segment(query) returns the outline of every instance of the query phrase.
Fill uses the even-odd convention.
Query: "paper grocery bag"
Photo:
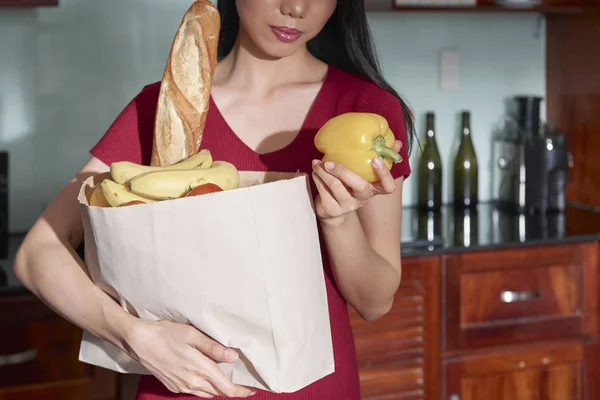
[[[95,284],[119,302],[124,309],[144,320],[168,320],[189,323],[222,344],[239,350],[241,357],[235,363],[220,365],[221,370],[236,384],[277,392],[294,392],[334,372],[334,362],[326,290],[316,220],[306,175],[253,172],[240,172],[241,188],[227,191],[142,205],[113,208],[89,207],[87,197],[91,189],[102,177],[92,177],[84,182],[78,196],[85,234],[85,262]],[[124,373],[148,374],[146,370],[118,348],[85,332],[80,347],[80,361]]]

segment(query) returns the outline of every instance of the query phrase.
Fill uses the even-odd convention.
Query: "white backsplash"
[[[14,232],[28,229],[41,210],[89,157],[88,150],[101,136],[128,101],[146,84],[160,79],[174,33],[190,0],[104,0],[100,1],[62,0],[59,8],[21,10],[0,8],[0,148],[8,150],[11,158],[10,189],[10,227]],[[490,134],[503,112],[505,99],[523,93],[545,95],[543,26],[539,26],[538,15],[516,14],[411,13],[407,14],[370,14],[369,19],[386,76],[408,101],[417,114],[420,136],[424,112],[433,109],[437,114],[439,144],[445,164],[449,165],[457,133],[456,116],[464,108],[472,111],[474,137],[480,161],[480,187],[483,200],[489,197]],[[461,87],[456,91],[444,92],[439,89],[438,67],[440,51],[448,48],[460,50],[461,60]],[[416,179],[409,179],[405,186],[404,203],[411,204]],[[419,151],[415,147],[413,169]]]
[[[491,133],[501,120],[506,108],[506,101],[516,94],[532,94],[545,96],[545,34],[543,21],[538,14],[514,14],[454,13],[425,14],[417,12],[404,14],[371,14],[370,21],[385,75],[416,112],[419,140],[423,137],[425,113],[430,110],[436,113],[437,139],[444,167],[444,201],[447,201],[450,190],[452,161],[459,132],[459,115],[462,110],[471,110],[473,138],[479,165],[479,193],[482,200],[490,199],[491,192]],[[440,91],[439,64],[441,51],[447,49],[458,50],[460,54],[460,87],[456,91]],[[417,173],[404,185],[403,204],[412,204],[416,196]],[[419,153],[416,141],[410,167],[416,172]],[[545,106],[540,115],[545,118]]]
[[[29,226],[39,208],[39,200],[36,184],[39,172],[36,165],[35,143],[34,139],[37,135],[36,122],[36,60],[37,34],[36,13],[29,11],[5,11],[0,7],[0,149],[9,151],[9,186],[10,190],[9,209],[10,214],[9,228],[13,230],[21,230]]]

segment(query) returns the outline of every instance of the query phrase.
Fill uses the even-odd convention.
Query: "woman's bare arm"
[[[27,288],[57,313],[81,328],[122,348],[124,344],[123,336],[134,317],[125,312],[114,300],[93,284],[87,274],[85,266],[75,250],[82,243],[83,237],[83,229],[77,197],[82,182],[90,176],[108,171],[108,166],[96,158],[92,157],[52,202],[35,223],[26,236],[15,257],[14,270],[17,277]]]
[[[393,304],[394,296],[400,284],[401,278],[401,255],[400,251],[401,231],[403,178],[398,178],[395,183],[397,189],[391,194],[373,197],[367,205],[333,222],[322,221],[323,231],[333,268],[334,275],[344,297],[365,320],[373,320],[381,317],[389,311]]]
[[[94,284],[89,277],[83,262],[75,250],[83,241],[83,229],[77,196],[82,183],[89,177],[109,170],[107,165],[92,157],[81,170],[66,186],[36,222],[24,240],[15,258],[14,269],[17,278],[31,291],[57,313],[74,324],[96,336],[112,343],[125,351],[155,376],[172,392],[193,394],[199,397],[210,397],[223,394],[228,397],[247,397],[253,394],[253,390],[235,385],[219,370],[216,362],[233,362],[238,356],[236,352],[209,338],[190,325],[161,321],[155,323],[142,321],[123,310],[117,303]]]

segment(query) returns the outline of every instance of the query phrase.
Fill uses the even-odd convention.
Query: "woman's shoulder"
[[[90,150],[91,154],[108,165],[117,161],[129,161],[137,163],[149,164],[151,155],[154,123],[160,88],[160,82],[155,82],[146,85],[129,101],[96,144]]]
[[[161,81],[157,81],[155,82],[149,83],[142,87],[141,91],[137,94],[136,99],[138,101],[147,103],[152,106],[156,106],[158,102],[159,93],[160,91]]]
[[[401,107],[399,100],[395,95],[381,87],[372,80],[360,74],[344,70],[336,66],[330,65],[330,79],[332,90],[336,91],[339,97],[343,99],[342,103],[351,111],[367,111],[372,108],[391,107]]]
[[[372,80],[359,74],[346,71],[336,67],[331,67],[332,77],[332,85],[339,94],[338,113],[351,112],[374,113],[383,116],[387,121],[396,138],[402,142],[407,144],[407,133],[404,115],[405,110],[399,98],[391,91],[385,89]],[[392,171],[392,175],[396,178],[400,176],[407,177],[410,173],[410,167],[408,163],[408,146],[404,146],[401,152],[401,154],[405,161],[403,163],[395,165]]]

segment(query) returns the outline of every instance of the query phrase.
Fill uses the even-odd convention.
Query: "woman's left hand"
[[[336,219],[359,209],[368,203],[371,198],[377,195],[394,193],[397,184],[381,158],[373,160],[373,165],[379,180],[371,184],[366,180],[343,166],[331,162],[323,163],[318,160],[313,160],[313,171],[312,175],[319,193],[315,200],[316,213],[322,219]],[[401,142],[395,141],[394,150],[399,152],[402,146]]]

